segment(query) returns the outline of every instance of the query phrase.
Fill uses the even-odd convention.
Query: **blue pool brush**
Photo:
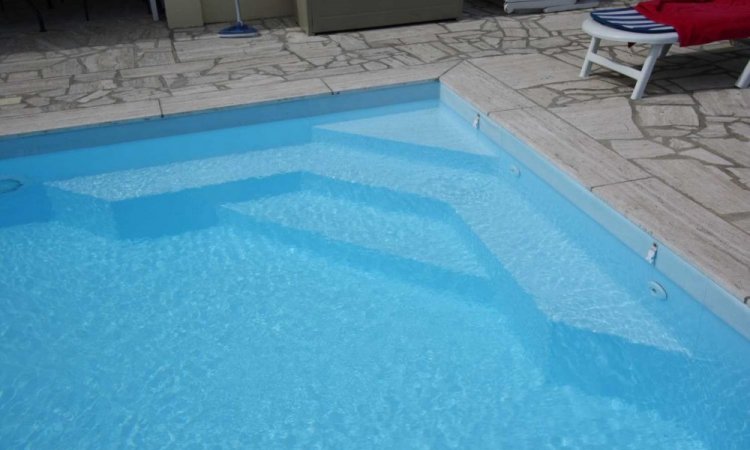
[[[255,37],[259,35],[259,32],[253,27],[246,24],[242,21],[239,0],[235,0],[236,16],[237,22],[233,25],[223,29],[218,32],[219,37],[226,38],[242,38]]]

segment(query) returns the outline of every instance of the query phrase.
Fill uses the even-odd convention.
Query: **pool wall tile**
[[[707,277],[698,270],[672,251],[668,246],[660,245],[657,256],[655,265],[657,269],[691,295],[696,298],[700,298],[704,296],[707,288],[706,283]],[[731,300],[736,303],[736,298]]]
[[[704,305],[716,315],[725,321],[738,332],[750,340],[750,308],[740,302],[711,280],[704,277],[701,278],[704,280],[706,287],[704,294],[698,297]]]
[[[468,122],[472,123],[478,113],[480,116],[480,125],[488,122],[489,118],[486,113],[483,113],[471,103],[461,98],[451,89],[441,82],[439,96],[440,94],[440,101],[459,115]]]

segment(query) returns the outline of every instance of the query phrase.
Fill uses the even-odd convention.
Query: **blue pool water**
[[[506,168],[515,162],[438,100],[427,100],[199,132],[164,133],[128,142],[127,128],[73,133],[62,137],[80,149],[0,160],[0,179],[17,179],[23,186],[0,195],[0,448],[465,448],[750,449],[750,344],[521,166],[519,176]],[[666,287],[669,300],[656,300],[647,289],[651,280]]]

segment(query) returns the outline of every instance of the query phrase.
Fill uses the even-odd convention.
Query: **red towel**
[[[681,46],[699,45],[721,40],[750,38],[750,0],[651,0],[636,4],[636,10],[653,21],[669,25],[675,28]]]

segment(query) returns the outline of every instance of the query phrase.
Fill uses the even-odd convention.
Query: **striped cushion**
[[[640,33],[667,33],[675,31],[673,27],[652,21],[638,12],[631,6],[626,8],[620,8],[604,9],[591,12],[591,15],[594,20],[604,25],[621,30]]]

